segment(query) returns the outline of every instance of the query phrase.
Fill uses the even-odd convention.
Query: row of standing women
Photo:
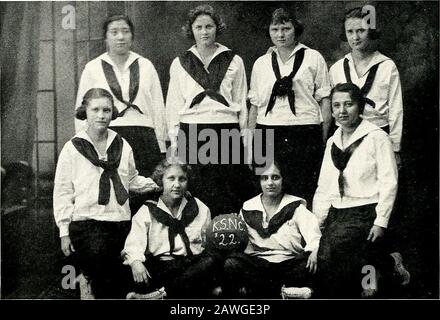
[[[144,250],[148,247],[153,256],[186,256],[193,251],[198,258],[201,249],[191,250],[207,220],[191,225],[202,216],[211,216],[204,203],[211,209],[213,216],[223,213],[238,212],[244,202],[258,191],[250,189],[251,172],[243,163],[238,165],[196,164],[191,192],[201,200],[171,188],[166,194],[164,174],[153,182],[140,176],[150,177],[164,150],[167,133],[173,147],[184,137],[190,145],[190,130],[212,129],[220,135],[222,130],[239,131],[247,144],[247,129],[275,130],[274,157],[283,169],[282,179],[291,184],[273,198],[262,195],[260,208],[264,218],[262,224],[277,225],[270,233],[252,219],[243,214],[250,236],[250,256],[262,255],[260,251],[275,252],[292,234],[280,228],[285,224],[296,226],[302,214],[310,230],[302,232],[300,225],[298,236],[316,245],[296,243],[276,261],[298,262],[296,258],[306,255],[306,266],[315,272],[317,263],[329,272],[339,258],[349,265],[353,255],[366,250],[341,250],[349,243],[354,243],[364,236],[373,243],[382,236],[389,220],[397,188],[397,172],[395,164],[399,152],[402,129],[402,99],[398,72],[393,61],[373,49],[372,41],[376,35],[362,24],[364,15],[360,8],[347,12],[344,21],[344,33],[352,51],[328,70],[321,54],[297,41],[303,30],[302,25],[284,9],[276,9],[272,16],[269,31],[274,46],[254,63],[249,93],[242,58],[215,40],[225,27],[221,19],[210,6],[202,5],[191,11],[185,29],[189,37],[195,40],[195,45],[173,61],[170,70],[170,80],[165,109],[158,76],[150,61],[130,51],[135,28],[126,16],[110,17],[103,27],[108,51],[87,64],[80,81],[77,107],[89,108],[95,96],[86,97],[92,88],[101,87],[111,92],[110,107],[115,106],[110,131],[97,130],[89,115],[76,118],[87,119],[87,125],[76,135],[83,143],[74,142],[69,153],[89,154],[88,160],[107,175],[93,178],[86,170],[73,170],[80,162],[65,159],[68,152],[63,149],[57,168],[54,196],[54,210],[65,254],[94,241],[94,249],[100,251],[95,239],[83,239],[76,246],[69,237],[69,229],[75,230],[85,221],[130,221],[126,201],[110,204],[102,199],[104,180],[111,179],[116,193],[110,192],[110,202],[117,200],[114,168],[121,176],[124,189],[139,192],[163,190],[160,196],[165,199],[160,211],[143,204],[146,198],[129,197],[133,215],[141,207],[138,218],[133,218],[131,236],[137,223],[152,226],[142,231],[148,235]],[[120,252],[128,226],[109,231],[99,224],[83,226],[77,234],[94,232],[89,228],[97,228],[115,243],[112,250]],[[161,220],[152,211],[171,213],[172,221],[168,224],[170,244],[157,243],[164,226],[154,231],[153,223]],[[314,216],[304,205],[310,209],[317,182],[324,146],[329,134],[332,112],[337,124],[342,126],[328,142],[317,192],[313,204]],[[118,166],[109,169],[99,161],[111,159],[110,150],[118,135],[123,137]],[[192,217],[183,228],[174,225],[190,203],[199,208],[197,218]],[[175,270],[184,270],[194,259],[177,261],[173,265],[156,269],[162,271],[172,270],[165,279],[178,278]],[[234,259],[226,259],[224,265],[236,270],[254,269],[241,267],[250,261],[248,256],[237,255]],[[148,270],[130,262],[134,280],[144,281],[148,279]],[[207,255],[203,259],[197,258],[196,269],[211,270],[213,258]],[[357,91],[354,85],[333,91],[333,103],[330,107],[330,91],[339,83],[354,83],[362,88]],[[317,216],[324,231],[318,253],[316,243],[320,236],[319,228],[312,228]],[[270,270],[271,275],[285,274],[265,265],[260,258],[257,270]],[[289,217],[282,208],[291,202],[299,202]],[[93,266],[88,275],[106,280]],[[286,203],[281,201],[288,193],[300,196]],[[172,175],[172,179],[186,179],[186,172]],[[80,189],[84,194],[84,207],[77,198]],[[92,251],[81,259],[83,264],[94,255]],[[195,283],[188,274],[183,283]],[[262,178],[281,174],[265,172]],[[306,213],[292,215],[299,208]],[[133,169],[133,158],[140,177]],[[247,97],[251,105],[249,112],[246,103]],[[307,240],[306,233],[316,233]],[[91,157],[93,146],[98,152]],[[132,261],[144,262],[146,257]],[[362,162],[350,161],[351,156]],[[226,278],[235,272],[225,272]],[[355,104],[356,112],[349,111]],[[85,123],[77,122],[78,129]],[[252,227],[257,230],[253,237]]]
[[[345,18],[346,39],[353,50],[331,67],[329,73],[325,60],[319,52],[299,42],[304,28],[296,19],[283,9],[274,11],[268,32],[274,45],[254,63],[248,92],[245,70],[242,59],[230,49],[215,40],[226,28],[219,15],[210,6],[200,6],[190,12],[183,31],[196,43],[172,62],[165,108],[158,75],[151,62],[130,50],[134,35],[134,26],[127,17],[117,16],[109,18],[103,27],[108,51],[87,64],[82,74],[78,91],[77,108],[81,103],[84,93],[94,86],[111,91],[120,115],[110,126],[128,141],[133,148],[136,165],[141,175],[148,176],[166,151],[166,139],[176,146],[180,131],[186,142],[178,145],[186,146],[185,155],[190,154],[191,130],[194,129],[197,145],[196,156],[204,143],[199,133],[205,129],[212,129],[220,137],[222,132],[240,132],[246,145],[249,130],[259,129],[263,138],[260,145],[266,147],[266,133],[268,129],[274,130],[274,151],[277,158],[289,164],[289,180],[293,183],[291,191],[304,198],[310,204],[316,184],[324,147],[331,125],[331,112],[328,98],[331,87],[339,83],[351,82],[361,87],[368,100],[363,117],[389,132],[396,155],[399,160],[403,111],[399,74],[393,61],[374,49],[375,31],[365,29],[362,10],[358,8],[348,13]],[[214,216],[226,211],[237,211],[242,203],[251,194],[242,182],[250,179],[249,170],[239,165],[219,165],[211,164],[196,166],[196,176],[203,178],[197,193],[212,208]],[[145,199],[131,199],[133,214]],[[215,153],[218,164],[226,152],[222,150],[209,150]],[[235,151],[243,157],[244,149],[234,150],[229,146],[229,159]],[[85,126],[77,120],[77,132]],[[251,105],[248,113],[247,98]]]

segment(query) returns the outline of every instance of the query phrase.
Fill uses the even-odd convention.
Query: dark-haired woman
[[[61,249],[67,257],[73,253],[80,271],[88,279],[96,298],[120,298],[119,285],[115,284],[119,278],[121,261],[120,254],[123,247],[125,238],[129,231],[130,213],[128,198],[128,190],[139,193],[155,191],[159,188],[151,179],[138,175],[135,165],[132,149],[126,140],[108,128],[110,121],[118,116],[118,112],[113,103],[113,96],[106,89],[94,88],[86,91],[82,102],[76,113],[77,119],[87,121],[87,129],[79,132],[63,147],[58,160],[54,183],[53,204],[55,220],[59,230],[61,241]]]
[[[115,102],[115,106],[119,112],[119,117],[111,121],[111,128],[123,137],[132,147],[137,169],[142,176],[150,176],[157,164],[161,159],[161,153],[165,152],[166,127],[163,95],[158,75],[153,65],[149,60],[130,50],[133,42],[134,34],[134,25],[127,16],[117,15],[108,18],[102,27],[107,51],[86,64],[80,80],[77,97],[76,108],[80,106],[85,92],[91,88],[103,88],[111,92]],[[145,200],[145,196],[130,198],[130,206],[133,215]],[[77,133],[88,124],[83,121],[75,121]]]
[[[345,13],[343,21],[343,31],[340,36],[341,40],[347,42],[352,50],[330,68],[330,79],[333,87],[339,83],[353,83],[359,87],[366,98],[366,102],[362,118],[378,126],[388,133],[391,140],[399,171],[399,190],[403,190],[405,182],[405,172],[401,165],[401,148],[403,117],[403,106],[401,85],[399,73],[393,60],[378,51],[376,41],[379,37],[379,32],[368,24],[368,16],[369,12],[358,6]],[[409,272],[404,268],[402,256],[399,252],[402,248],[398,241],[390,241],[388,245],[395,262],[395,270],[399,277],[401,285],[408,285],[410,278]],[[396,214],[402,219],[406,200],[399,192],[395,207]],[[397,234],[388,238],[396,240],[398,231],[392,220],[390,233]]]
[[[361,118],[366,101],[361,90],[354,84],[346,83],[337,85],[332,89],[331,100],[333,115],[340,125],[334,134],[328,141],[320,173],[318,185],[313,202],[313,211],[318,218],[323,231],[318,254],[320,294],[328,298],[355,298],[361,295],[368,297],[378,292],[378,273],[392,271],[395,261],[385,253],[384,237],[392,211],[397,191],[397,168],[391,141],[386,133],[377,126]]]
[[[304,29],[303,25],[290,13],[280,8],[273,12],[269,28],[269,34],[274,45],[266,54],[257,59],[253,66],[249,96],[251,107],[249,118],[249,125],[251,129],[257,128],[254,137],[254,155],[268,149],[269,145],[265,138],[267,130],[274,130],[274,155],[281,163],[286,164],[290,170],[286,174],[285,178],[292,183],[292,190],[287,190],[290,194],[295,194],[305,199],[310,204],[315,189],[324,146],[331,118],[329,102],[330,84],[326,62],[319,52],[306,46],[299,41]]]
[[[260,176],[259,182],[261,193],[248,200],[244,203],[240,213],[245,222],[249,237],[249,242],[244,254],[234,254],[227,258],[224,264],[226,278],[223,285],[224,291],[234,294],[246,292],[250,296],[254,298],[279,298],[281,293],[282,297],[301,298],[310,298],[313,291],[313,275],[317,269],[317,255],[321,234],[317,220],[314,214],[308,210],[304,199],[285,193],[288,182],[284,174],[286,168],[275,161],[267,166]]]
[[[238,211],[246,195],[246,190],[241,187],[244,179],[240,178],[248,169],[242,165],[244,157],[241,137],[246,132],[248,111],[246,105],[247,85],[244,65],[241,58],[230,49],[215,41],[226,27],[221,18],[210,5],[201,5],[189,11],[186,24],[183,28],[188,38],[196,42],[193,46],[174,60],[170,68],[170,80],[166,102],[166,110],[169,133],[173,146],[178,147],[179,157],[193,166],[201,183],[193,190],[211,209],[213,216]],[[207,143],[211,144],[210,149]]]
[[[400,158],[399,154],[401,147],[403,115],[403,105],[400,79],[398,70],[393,60],[376,50],[376,45],[374,40],[378,39],[379,35],[378,31],[369,27],[368,20],[368,11],[364,11],[358,7],[347,12],[344,17],[343,24],[343,32],[340,37],[342,41],[346,41],[352,50],[346,56],[335,63],[330,69],[330,78],[333,86],[340,83],[352,83],[360,87],[367,101],[362,116],[366,120],[378,126],[388,133],[392,141],[397,163],[400,165]]]

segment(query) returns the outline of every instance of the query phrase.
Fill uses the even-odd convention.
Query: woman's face
[[[132,40],[133,36],[130,27],[125,20],[117,20],[110,23],[107,27],[106,38],[105,40],[107,44],[109,52],[115,54],[119,55],[123,55],[127,54],[130,49],[132,44]]]
[[[292,48],[296,45],[295,29],[291,21],[279,24],[271,24],[269,28],[269,33],[272,41],[274,45],[278,48]]]
[[[361,18],[350,18],[345,21],[345,32],[348,43],[352,50],[363,51],[367,50],[370,45],[370,40],[368,34],[369,30],[364,28],[363,21]]]
[[[267,170],[260,176],[260,184],[262,191],[263,195],[271,197],[277,197],[282,193],[282,189],[283,179],[279,170],[274,164],[271,164]]]
[[[90,100],[86,108],[87,121],[89,129],[95,130],[97,132],[101,132],[107,130],[112,118],[112,105],[110,100],[105,97],[100,98],[95,98]]]
[[[167,198],[171,200],[177,200],[182,199],[185,194],[187,190],[188,184],[187,174],[183,171],[181,167],[176,165],[172,165],[165,172],[162,179],[163,187],[163,195]]]
[[[341,125],[342,128],[354,128],[358,126],[361,120],[359,112],[359,107],[357,103],[353,101],[348,92],[335,92],[332,97],[332,110],[333,116],[337,122]]]
[[[217,29],[216,25],[213,19],[208,15],[199,15],[193,23],[192,26],[192,30],[197,46],[203,46],[207,47],[211,46],[215,43],[216,39],[216,35]]]

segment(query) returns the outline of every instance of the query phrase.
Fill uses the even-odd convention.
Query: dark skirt
[[[110,128],[119,134],[128,142],[132,149],[137,170],[141,176],[148,177],[152,174],[156,166],[164,157],[160,151],[155,132],[153,128],[140,126],[115,126]],[[155,199],[159,196],[155,194],[145,194],[141,195],[134,193],[130,193],[130,208],[132,216],[136,213],[141,206],[149,199]]]
[[[179,256],[172,260],[162,260],[158,257],[149,256],[144,264],[151,276],[148,284],[134,282],[130,267],[126,268],[126,276],[130,277],[125,281],[129,284],[127,292],[134,292],[144,294],[164,287],[168,298],[208,298],[216,285],[216,276],[220,273],[219,267],[221,266],[213,256],[203,253],[192,257]]]
[[[180,150],[179,158],[183,161],[190,164],[193,169],[193,179],[190,180],[189,190],[209,207],[211,211],[212,217],[223,214],[234,212],[238,213],[244,201],[252,197],[256,192],[252,187],[252,182],[254,178],[250,166],[244,162],[245,154],[243,144],[239,135],[239,126],[237,123],[215,124],[194,124],[180,123],[181,132],[178,144],[181,151],[184,150],[183,155]],[[210,129],[217,139],[217,148],[209,148],[206,141],[199,141],[200,133],[206,129]],[[228,144],[222,142],[221,136],[231,132],[235,132],[239,140],[235,139],[235,144],[230,140]],[[202,158],[207,154],[207,159]],[[208,145],[215,146],[213,143]]]
[[[368,241],[367,238],[375,220],[376,216],[375,208],[378,204],[372,204],[363,206],[341,209],[331,208],[325,222],[318,253],[319,287],[320,296],[327,298],[359,298],[362,290],[362,279],[366,274],[361,272],[364,266],[373,266],[377,271],[385,269],[384,264],[390,260],[386,258],[383,246],[383,242],[379,239],[373,243]]]
[[[257,139],[257,132],[254,136],[254,143],[253,147],[254,153],[254,159],[260,155],[255,152],[263,153],[263,157],[272,158],[267,153],[266,143],[269,143],[266,139],[267,130],[274,130],[274,144],[272,147],[274,151],[274,157],[284,168],[285,174],[283,182],[286,193],[294,194],[306,200],[310,209],[314,193],[316,189],[324,150],[324,145],[322,139],[322,129],[320,125],[275,126],[269,126],[257,124],[256,129],[261,131],[261,139]]]
[[[75,250],[73,257],[75,267],[79,269],[77,273],[82,272],[91,282],[92,290],[96,298],[119,298],[123,297],[121,280],[123,271],[121,254],[125,241],[130,229],[130,221],[113,222],[90,220],[72,222],[69,226],[69,235]]]
[[[235,298],[239,288],[245,287],[249,298],[281,298],[281,288],[283,285],[287,287],[313,287],[313,275],[306,267],[309,253],[304,253],[304,255],[278,263],[270,262],[262,258],[252,256],[242,253],[233,253],[225,261],[222,281],[221,285],[226,296],[230,298]]]

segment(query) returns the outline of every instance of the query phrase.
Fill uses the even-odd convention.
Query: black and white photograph
[[[295,300],[439,300],[439,2],[431,1],[1,1],[0,5],[1,59],[1,300],[165,300],[168,315],[207,317],[211,315],[270,315],[271,303],[290,304]]]

